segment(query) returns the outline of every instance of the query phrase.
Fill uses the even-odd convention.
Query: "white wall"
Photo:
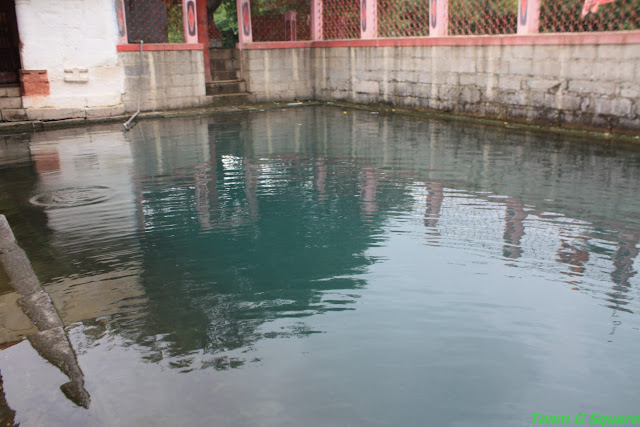
[[[26,70],[47,70],[50,86],[50,96],[33,96],[23,97],[24,108],[35,107],[80,108],[118,106],[122,104],[121,96],[124,91],[124,68],[118,65],[116,47],[118,43],[117,24],[113,0],[16,0],[16,11],[20,38],[23,45],[21,51],[22,68]],[[88,82],[64,82],[64,69],[88,69]]]

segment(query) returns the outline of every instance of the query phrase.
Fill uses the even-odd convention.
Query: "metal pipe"
[[[137,98],[137,111],[133,115],[124,125],[125,130],[128,131],[133,120],[137,117],[140,112],[141,96],[141,89],[142,83],[141,83],[143,64],[143,40],[140,40],[139,68]]]

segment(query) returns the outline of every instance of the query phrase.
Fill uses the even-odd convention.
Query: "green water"
[[[8,137],[0,142],[0,212],[6,215],[65,325],[92,402],[87,410],[73,404],[58,388],[69,379],[21,338],[36,333],[15,303],[15,293],[0,273],[0,369],[6,404],[0,399],[0,416],[25,426],[158,426],[531,426],[533,413],[574,416],[580,413],[639,416],[640,280],[637,274],[640,236],[640,150],[528,133],[322,107],[303,108],[142,122],[125,134],[121,124]]]

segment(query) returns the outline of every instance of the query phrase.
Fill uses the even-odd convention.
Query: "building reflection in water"
[[[0,215],[0,263],[15,292],[9,294],[17,305],[7,304],[0,319],[4,322],[0,326],[4,342],[0,344],[5,344],[15,340],[16,328],[25,335],[37,353],[67,376],[69,381],[59,387],[68,398],[77,405],[85,408],[89,408],[90,396],[84,386],[84,375],[78,364],[75,352],[71,344],[63,323],[47,292],[43,290],[31,266],[26,254],[17,244],[10,227],[4,215]]]
[[[318,201],[325,201],[328,199],[328,195],[326,191],[327,172],[326,159],[322,157],[318,157],[315,162],[315,187],[318,194]]]
[[[585,249],[590,237],[582,235],[573,235],[570,230],[562,230],[560,237],[560,247],[558,248],[556,261],[567,266],[568,270],[562,271],[562,274],[566,275],[570,278],[568,283],[574,285],[579,285],[581,282],[580,277],[584,276],[586,267],[584,266],[589,260],[589,251]]]
[[[570,285],[586,290],[605,275],[612,288],[603,292],[615,310],[629,311],[639,232],[626,231],[594,237],[596,228],[621,228],[606,222],[606,212],[575,222],[582,206],[565,194],[561,203],[546,202],[546,194],[557,194],[555,162],[563,163],[564,153],[541,154],[528,169],[522,166],[527,150],[537,152],[537,141],[524,141],[509,159],[506,147],[484,143],[470,131],[434,124],[401,123],[388,118],[360,116],[361,120],[330,113],[318,115],[317,110],[303,109],[232,116],[223,121],[212,118],[142,122],[125,136],[110,126],[89,134],[83,132],[33,135],[31,143],[34,168],[29,186],[43,190],[82,185],[101,185],[116,189],[112,198],[103,204],[67,209],[43,209],[19,221],[18,230],[27,230],[27,221],[47,223],[42,242],[27,249],[66,326],[79,321],[87,326],[88,346],[107,334],[119,334],[138,346],[148,361],[182,360],[168,366],[185,370],[198,366],[224,369],[242,365],[245,361],[226,357],[230,351],[245,348],[268,336],[306,335],[305,317],[352,308],[366,281],[359,276],[376,260],[367,253],[385,235],[385,222],[402,210],[411,210],[434,244],[477,251],[512,266],[562,273]],[[283,318],[298,319],[295,329],[272,331],[269,324]],[[402,134],[394,143],[376,143],[382,135]],[[617,247],[608,254],[593,248],[604,243]],[[529,190],[528,181],[540,180],[547,188]],[[3,191],[14,192],[9,182],[1,182]],[[204,350],[201,358],[188,358],[196,350]],[[447,144],[437,141],[448,132]]]
[[[361,170],[360,174],[361,188],[360,197],[362,214],[367,218],[370,218],[378,212],[378,206],[376,201],[378,182],[377,175],[376,177],[377,172],[372,166],[364,166]]]
[[[441,211],[442,205],[444,198],[443,186],[441,182],[435,181],[429,181],[425,183],[426,187],[426,197],[424,219],[424,224],[427,228],[432,229],[437,233],[436,228]]]
[[[504,241],[503,256],[510,259],[519,259],[522,255],[521,241],[524,234],[524,221],[527,217],[523,204],[519,201],[509,196],[505,204],[506,208],[505,217],[505,225],[503,239]]]
[[[630,231],[618,232],[618,238],[617,247],[612,256],[614,268],[610,276],[614,285],[611,291],[606,293],[611,308],[618,310],[632,312],[627,306],[629,305],[631,298],[629,294],[632,288],[629,280],[638,273],[634,268],[634,264],[639,252],[638,245],[640,242],[640,233],[634,233]]]

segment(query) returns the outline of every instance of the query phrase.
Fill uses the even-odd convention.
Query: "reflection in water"
[[[585,271],[585,265],[589,260],[589,253],[586,249],[582,249],[588,240],[588,237],[579,235],[575,236],[571,235],[571,230],[563,229],[560,237],[561,245],[558,251],[557,262],[565,265],[568,267],[568,271],[564,271],[561,273],[571,277],[577,277],[567,282],[570,284],[578,285],[582,282],[578,278],[584,275]]]
[[[505,245],[503,251],[503,255],[507,258],[516,259],[521,257],[522,253],[521,240],[524,235],[524,221],[527,216],[522,203],[512,198],[508,198],[506,204],[504,240]]]
[[[428,343],[427,333],[438,331],[431,341],[461,336],[466,346],[456,341],[413,360],[422,384],[439,372],[447,373],[452,390],[477,373],[473,363],[459,354],[488,352],[487,361],[504,357],[505,352],[492,346],[544,346],[555,340],[553,318],[525,317],[526,310],[509,300],[509,282],[531,291],[534,281],[549,301],[563,297],[562,290],[549,291],[540,282],[567,283],[576,304],[584,299],[595,314],[602,305],[614,309],[613,331],[624,330],[621,318],[633,325],[638,311],[636,266],[640,233],[640,203],[632,196],[640,180],[639,153],[604,147],[547,141],[539,136],[476,128],[458,128],[449,124],[338,111],[324,107],[236,115],[143,122],[126,135],[112,126],[32,135],[28,153],[4,155],[0,177],[0,208],[7,215],[63,321],[83,337],[75,342],[79,357],[98,354],[107,362],[115,346],[133,350],[146,362],[186,375],[196,370],[262,369],[264,348],[270,342],[329,342],[319,350],[318,372],[341,371],[345,376],[373,363],[375,373],[386,370],[384,360],[343,356],[344,368],[321,364],[343,348],[356,347],[330,340],[346,331],[386,331],[382,341]],[[31,195],[77,186],[110,188],[110,197],[97,204],[54,209],[29,205]],[[504,368],[507,376],[542,366],[512,348],[518,362]],[[380,337],[359,343],[373,355]],[[449,366],[440,365],[439,354],[454,351]],[[14,326],[9,335],[14,342],[28,333]],[[360,321],[370,307],[375,307],[375,316]],[[455,381],[457,373],[471,370],[474,374]],[[403,352],[388,345],[391,358]],[[480,322],[488,322],[487,330],[473,329]],[[562,356],[550,354],[550,367]],[[584,339],[591,345],[598,331]]]
[[[376,176],[376,172],[374,168],[366,166],[362,168],[361,177],[361,192],[360,199],[362,203],[361,208],[363,215],[367,217],[370,217],[377,213],[378,207],[376,200],[376,195],[378,183],[378,180]]]
[[[611,279],[614,284],[612,291],[605,293],[608,297],[607,300],[611,303],[610,307],[619,310],[633,312],[628,306],[632,297],[628,295],[631,288],[630,279],[638,273],[633,266],[635,260],[639,252],[638,245],[640,241],[640,235],[629,232],[620,232],[617,236],[619,240],[617,243],[618,246],[612,256],[614,268],[611,274]]]
[[[46,360],[61,370],[71,380],[60,387],[66,396],[77,405],[88,408],[90,400],[89,394],[84,387],[84,376],[77,362],[76,355],[65,331],[63,323],[48,294],[43,291],[38,280],[33,271],[24,251],[18,247],[5,217],[0,214],[0,262],[7,274],[13,287],[20,298],[16,300],[17,304],[35,327],[37,331],[27,336],[33,348]],[[2,329],[7,329],[5,324]]]
[[[432,181],[426,183],[427,194],[426,195],[426,207],[424,217],[425,217],[424,224],[428,229],[435,229],[437,226],[441,211],[442,205],[444,198],[443,186],[441,182]]]

